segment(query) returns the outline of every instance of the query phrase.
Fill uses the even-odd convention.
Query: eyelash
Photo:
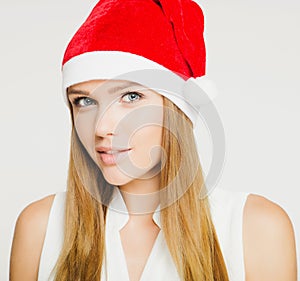
[[[96,102],[92,98],[84,96],[78,96],[80,97],[76,97],[72,102],[76,107],[85,107],[87,106],[83,106],[79,105],[79,102],[83,99],[88,99],[92,101],[92,102]],[[142,99],[145,96],[142,94],[134,91],[130,91],[125,93],[121,96],[121,100],[125,97],[131,94],[135,94],[139,97],[138,100]],[[128,104],[136,102],[136,100],[132,101],[126,102],[124,102]]]
[[[82,96],[78,96],[80,97],[76,97],[72,102],[76,107],[85,107],[81,105],[79,105],[79,104],[81,100],[85,99],[89,99],[94,102],[94,100],[88,97]]]
[[[125,93],[121,96],[121,100],[126,96],[130,95],[131,94],[135,94],[139,97],[138,100],[142,99],[144,96],[144,95],[138,92],[133,91],[129,91]],[[136,101],[130,101],[128,102],[124,102],[127,103],[133,103]]]

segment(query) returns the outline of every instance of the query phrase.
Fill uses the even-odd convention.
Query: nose
[[[101,137],[105,137],[114,135],[114,131],[116,127],[117,120],[116,119],[116,114],[115,114],[112,106],[108,108],[99,113],[98,117],[96,121],[96,125],[95,132],[96,136]]]

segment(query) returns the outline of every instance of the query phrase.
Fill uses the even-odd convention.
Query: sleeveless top
[[[227,269],[230,281],[241,281],[245,280],[242,229],[243,225],[243,210],[247,199],[248,193],[227,190],[216,188],[208,195],[211,214]],[[103,264],[101,281],[130,281],[127,269],[126,261],[121,242],[119,231],[127,222],[129,218],[125,203],[119,189],[115,188],[112,201],[107,209],[107,215],[105,235],[106,257]],[[54,277],[54,273],[52,271],[59,256],[63,241],[64,212],[65,204],[66,192],[55,193],[55,197],[50,211],[46,234],[40,260],[38,277],[38,281],[52,281]],[[156,239],[143,271],[140,281],[180,281],[180,279],[164,238],[162,231],[160,231]],[[153,214],[153,221],[160,227],[160,218],[159,211],[155,211]],[[126,210],[120,212],[114,210]]]

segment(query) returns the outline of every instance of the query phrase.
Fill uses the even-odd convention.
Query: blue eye
[[[97,103],[92,99],[88,97],[78,97],[76,98],[75,98],[73,102],[75,106],[80,107],[84,107],[89,106]]]
[[[131,103],[137,101],[141,99],[143,95],[139,93],[135,92],[131,92],[124,94],[122,97],[122,101],[126,103]]]

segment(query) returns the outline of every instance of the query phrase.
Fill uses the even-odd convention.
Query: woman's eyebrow
[[[138,84],[133,82],[125,82],[120,85],[114,86],[108,89],[107,92],[110,94],[112,94],[126,89],[131,87],[138,86]]]
[[[135,87],[139,85],[137,83],[129,82],[125,82],[120,85],[114,86],[108,89],[107,91],[109,94],[113,94],[120,91],[124,90],[131,87]],[[73,95],[84,95],[89,96],[91,92],[83,90],[69,88],[67,91],[68,96]]]
[[[78,94],[85,95],[89,95],[89,92],[88,91],[73,89],[68,89],[67,92],[68,96],[71,95]]]

